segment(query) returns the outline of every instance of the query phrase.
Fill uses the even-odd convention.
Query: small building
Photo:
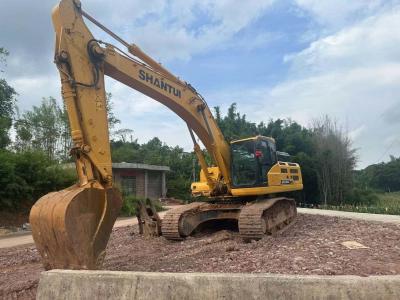
[[[114,184],[121,189],[121,191],[124,196],[131,195],[144,198],[157,199],[161,197],[166,197],[166,172],[170,171],[170,167],[166,166],[152,165],[136,163],[127,163],[124,162],[120,163],[113,163],[112,165],[114,181]]]

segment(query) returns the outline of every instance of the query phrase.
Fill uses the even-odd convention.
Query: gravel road
[[[139,235],[137,226],[118,227],[114,229],[107,250],[104,269],[117,270],[173,272],[231,272],[342,275],[358,275],[362,276],[375,275],[400,274],[400,225],[396,224],[378,223],[316,215],[300,214],[295,225],[277,237],[268,236],[257,242],[243,243],[236,232],[222,230],[217,232],[195,236],[181,242],[171,242],[161,238],[146,239]],[[34,299],[40,272],[43,271],[37,251],[32,244],[10,248],[0,249],[0,298],[13,297],[20,299]],[[363,249],[349,249],[341,244],[346,241],[355,241],[367,247]]]

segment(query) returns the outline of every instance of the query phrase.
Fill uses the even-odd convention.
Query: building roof
[[[112,168],[115,169],[140,169],[144,170],[161,171],[170,171],[170,167],[166,166],[154,165],[145,164],[137,163],[129,163],[124,162],[120,163],[112,163]],[[69,169],[69,168],[73,168],[75,167],[75,163],[67,163],[62,165],[64,166],[62,167]]]
[[[146,170],[163,171],[170,171],[170,167],[166,166],[154,165],[145,164],[137,163],[129,163],[124,162],[120,163],[112,163],[112,168],[115,169],[142,169]]]

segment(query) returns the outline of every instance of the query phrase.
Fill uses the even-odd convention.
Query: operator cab
[[[232,185],[234,188],[243,187],[251,187],[264,186],[268,185],[267,179],[267,175],[272,166],[276,164],[278,159],[277,158],[275,140],[272,138],[261,136],[257,136],[251,138],[234,141],[231,142],[231,161]]]

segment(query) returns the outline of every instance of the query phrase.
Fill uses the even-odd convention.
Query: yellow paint
[[[106,187],[112,187],[112,177],[111,158],[107,118],[104,80],[105,74],[165,105],[181,117],[196,134],[208,151],[216,167],[208,167],[201,150],[195,142],[195,152],[201,164],[200,181],[192,184],[193,195],[205,195],[216,194],[226,196],[238,196],[261,195],[302,189],[301,171],[299,165],[275,164],[268,173],[268,187],[233,188],[231,184],[231,167],[230,146],[226,141],[206,102],[194,88],[170,72],[146,54],[135,44],[128,45],[128,51],[135,57],[129,57],[121,52],[112,45],[97,41],[84,23],[79,0],[62,0],[53,11],[53,22],[56,35],[55,56],[61,79],[63,97],[69,117],[74,153],[80,185],[89,184]],[[249,137],[232,143],[248,140],[253,140],[260,137]],[[274,144],[274,138],[264,137]],[[291,170],[297,170],[295,175]]]
[[[302,190],[303,188],[302,178],[300,166],[297,163],[277,162],[270,170],[267,175],[268,179],[268,186],[239,188],[232,188],[230,192],[232,196],[237,197],[252,196],[274,194]],[[210,189],[205,178],[203,171],[200,171],[200,181],[192,183],[191,187],[193,196],[210,196]],[[219,174],[218,167],[213,167],[211,172],[213,178],[218,178]],[[289,182],[282,185],[282,181]],[[282,170],[287,170],[287,173],[283,173]],[[290,170],[296,170],[295,174]]]
[[[240,142],[247,141],[255,140],[261,136],[253,136],[255,137],[251,137],[237,140],[231,141],[231,144]],[[268,137],[262,136],[263,139],[268,140],[275,144],[275,139],[271,138],[273,137]]]

